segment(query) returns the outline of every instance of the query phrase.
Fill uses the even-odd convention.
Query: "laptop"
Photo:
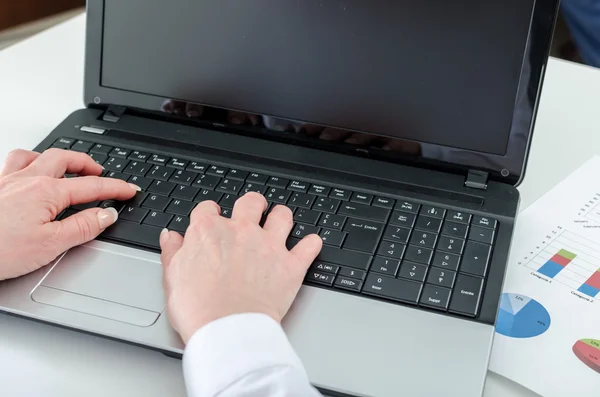
[[[519,198],[516,187],[523,178],[557,10],[557,0],[448,1],[301,1],[93,0],[87,5],[84,108],[71,114],[34,149],[40,152],[51,147],[87,153],[105,167],[104,177],[128,180],[144,189],[129,202],[106,201],[74,206],[60,215],[62,219],[91,206],[117,207],[120,220],[93,242],[66,252],[50,265],[30,275],[0,283],[0,308],[3,312],[144,347],[179,358],[185,346],[168,323],[162,286],[158,236],[164,226],[184,234],[194,205],[207,199],[218,202],[227,218],[236,200],[250,190],[264,194],[271,206],[282,204],[293,209],[295,225],[287,243],[290,248],[308,233],[320,233],[325,248],[306,274],[305,283],[282,327],[306,367],[311,383],[326,394],[344,396],[481,396],[484,386]]]

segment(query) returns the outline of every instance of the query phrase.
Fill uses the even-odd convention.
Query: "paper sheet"
[[[528,208],[518,217],[498,319],[490,369],[546,397],[600,396],[600,157],[594,157],[583,166]]]

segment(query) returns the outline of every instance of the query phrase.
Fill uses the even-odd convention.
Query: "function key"
[[[371,205],[374,196],[370,194],[356,193],[356,192],[352,194],[351,201],[354,202],[363,204],[367,205]]]
[[[95,153],[99,154],[108,155],[113,149],[113,147],[111,146],[106,145],[102,144],[95,144],[90,150],[91,153]]]
[[[309,185],[308,183],[294,180],[295,181],[291,181],[287,187],[288,190],[296,191],[297,192],[306,193],[308,190]]]
[[[425,306],[444,311],[446,311],[449,303],[451,290],[446,288],[443,288],[427,284],[423,290],[420,301],[420,305]]]
[[[446,220],[460,223],[467,224],[471,221],[471,214],[451,210],[447,212],[446,216]]]
[[[352,192],[351,192],[347,190],[333,188],[329,195],[330,198],[335,198],[341,200],[347,201],[350,200],[350,199]]]
[[[469,235],[469,240],[477,241],[483,243],[492,244],[494,237],[494,230],[478,226],[472,226]]]
[[[366,276],[366,271],[351,268],[341,267],[340,266],[339,275],[341,276],[348,277],[356,279],[364,280]]]
[[[109,156],[112,157],[114,157],[126,159],[130,155],[132,151],[128,149],[119,148],[115,148],[110,152]]]
[[[276,188],[285,189],[289,183],[290,182],[288,179],[277,177],[272,177],[267,181],[267,185]]]
[[[328,196],[331,190],[331,188],[323,186],[324,185],[311,185],[310,189],[309,189],[308,193],[319,196],[326,197]]]
[[[169,158],[165,156],[155,154],[153,155],[152,155],[148,161],[150,163],[158,165],[166,165],[168,161]]]
[[[191,171],[202,174],[207,170],[208,166],[208,165],[193,161],[191,162],[190,162],[186,168],[186,170]]]
[[[76,139],[68,138],[60,138],[51,146],[54,148],[64,149],[68,149],[74,144],[75,140]]]
[[[375,198],[372,204],[374,206],[388,209],[392,209],[395,203],[395,200],[387,198],[381,197],[375,197]]]
[[[235,169],[231,169],[227,175],[227,178],[237,180],[244,181],[249,176],[249,172],[237,170]]]
[[[79,140],[75,142],[75,143],[71,148],[72,151],[87,153],[94,145],[93,143],[80,140]]]
[[[476,226],[486,227],[487,228],[496,229],[497,225],[497,221],[494,219],[486,217],[479,216],[475,216],[474,215],[472,224]]]
[[[443,220],[446,210],[438,207],[428,206],[429,205],[424,205],[421,209],[421,214],[436,218],[442,218]]]
[[[212,166],[207,170],[206,174],[214,176],[223,177],[228,174],[229,169],[225,167],[216,166]]]
[[[401,226],[410,228],[414,225],[416,216],[413,214],[398,211],[394,211],[389,221],[390,225]]]
[[[334,284],[335,287],[344,289],[356,292],[360,292],[363,282],[360,280],[349,278],[342,276],[338,276],[335,281]]]
[[[264,185],[266,184],[269,178],[268,176],[256,173],[250,173],[250,175],[246,178],[246,182],[255,184]]]
[[[151,154],[146,152],[134,151],[127,157],[131,160],[140,161],[146,161],[150,158]]]
[[[467,235],[468,225],[449,221],[446,221],[442,230],[442,234],[450,236],[464,239]]]
[[[167,166],[184,170],[189,164],[189,161],[176,158],[173,158],[168,162]]]
[[[441,219],[434,218],[427,216],[420,215],[417,220],[415,227],[417,229],[419,229],[433,232],[438,233],[440,229],[442,221]]]
[[[459,274],[456,280],[454,291],[452,295],[452,300],[449,309],[450,311],[474,316],[477,314],[479,306],[479,302],[482,290],[483,282],[482,278],[475,277]]]
[[[416,214],[418,213],[420,206],[421,205],[416,203],[405,201],[398,201],[395,206],[395,210],[399,210],[405,212]]]

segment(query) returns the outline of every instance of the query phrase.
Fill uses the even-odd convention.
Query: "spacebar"
[[[119,220],[112,226],[105,231],[101,236],[107,238],[133,244],[140,245],[155,249],[160,249],[159,242],[159,237],[162,230],[161,228]]]

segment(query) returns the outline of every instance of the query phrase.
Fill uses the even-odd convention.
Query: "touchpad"
[[[103,242],[95,241],[73,249],[61,257],[31,296],[36,301],[104,317],[132,323],[136,325],[151,325],[165,308],[165,300],[162,288],[162,268],[159,255]]]

